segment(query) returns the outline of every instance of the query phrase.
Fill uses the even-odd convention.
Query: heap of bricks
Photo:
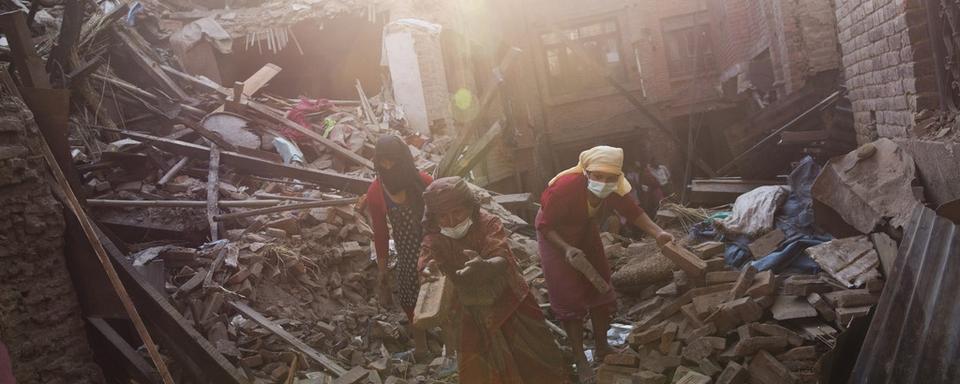
[[[628,382],[638,384],[682,383],[691,384],[729,384],[748,383],[771,384],[817,383],[820,375],[820,357],[835,345],[835,335],[846,328],[854,318],[866,315],[879,299],[882,281],[870,280],[863,289],[849,289],[828,275],[778,275],[768,271],[760,272],[749,266],[739,271],[717,266],[717,259],[722,260],[722,243],[706,243],[691,251],[672,243],[664,247],[662,252],[677,265],[673,280],[630,309],[640,317],[628,339],[629,347],[624,353],[607,356],[597,371],[600,384]]]

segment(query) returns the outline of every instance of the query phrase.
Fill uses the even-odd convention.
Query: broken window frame
[[[669,77],[673,79],[686,78],[711,73],[716,70],[716,54],[713,48],[713,42],[711,38],[711,26],[708,15],[699,12],[690,14],[661,19],[663,45],[668,68]]]
[[[543,52],[542,58],[550,93],[556,96],[577,93],[607,86],[604,76],[608,74],[620,82],[627,79],[627,71],[622,46],[622,38],[618,21],[612,17],[569,25],[561,31],[573,42],[582,45],[584,51],[592,55],[591,59],[607,69],[606,73],[597,73],[568,47],[560,37],[551,32],[545,32],[539,36]]]

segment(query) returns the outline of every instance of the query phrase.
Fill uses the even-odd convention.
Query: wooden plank
[[[210,157],[209,159],[207,185],[207,219],[210,229],[210,235],[211,241],[217,241],[219,238],[219,231],[220,225],[214,218],[219,212],[218,204],[219,190],[219,174],[220,152],[216,144],[211,144]]]
[[[366,193],[372,180],[330,172],[292,166],[271,162],[254,157],[228,151],[221,151],[221,160],[222,164],[234,167],[243,172],[263,177],[289,177],[352,193],[361,194]],[[163,138],[130,131],[104,130],[135,139],[165,151],[197,159],[208,158],[210,148],[201,145]]]
[[[145,318],[152,331],[157,332],[165,341],[164,346],[176,352],[172,357],[184,366],[195,382],[234,383],[249,383],[231,363],[173,307],[165,296],[143,279],[121,251],[96,227],[98,233],[114,264],[118,269],[121,278],[130,291],[139,309],[146,314]]]
[[[779,144],[802,144],[817,141],[829,140],[829,131],[825,130],[814,130],[812,131],[785,131],[781,133]]]
[[[207,201],[179,200],[121,200],[99,199],[86,199],[87,205],[93,207],[168,207],[191,208],[202,208],[207,206]],[[218,206],[222,208],[253,208],[274,206],[283,203],[285,200],[273,199],[271,200],[254,200],[218,201]]]
[[[508,209],[515,209],[529,206],[533,206],[533,199],[531,193],[521,193],[517,194],[497,195],[492,197],[493,201]]]
[[[838,90],[827,97],[812,107],[777,129],[755,144],[735,157],[735,158],[717,170],[717,174],[722,175],[726,174],[743,161],[751,154],[768,143],[774,138],[778,137],[781,133],[794,126],[805,119],[812,114],[821,110],[834,103],[846,91],[842,90]]]
[[[165,384],[173,384],[174,382],[157,346],[154,342],[126,289],[120,279],[109,257],[94,228],[94,224],[85,211],[56,160],[49,146],[41,134],[40,139],[42,143],[43,156],[46,162],[63,193],[66,203],[81,225],[83,231],[98,257],[110,282],[118,296],[127,314],[133,323],[136,330],[144,344],[162,379]]]
[[[281,67],[271,63],[267,63],[251,76],[246,79],[243,83],[244,84],[242,92],[244,96],[250,97],[254,95],[267,85],[275,76],[281,72]]]
[[[157,184],[161,186],[165,185],[177,175],[189,162],[189,157],[183,157],[166,172],[158,182]]]
[[[147,383],[160,383],[161,380],[157,371],[121,336],[107,322],[100,318],[88,317],[87,320],[96,331],[98,331],[114,350],[125,360],[127,371],[136,381]]]
[[[298,210],[322,207],[341,206],[355,204],[359,198],[347,198],[345,199],[340,199],[308,202],[299,204],[292,204],[274,207],[252,210],[244,212],[233,213],[214,216],[214,220],[219,221],[223,221],[240,218],[267,214],[294,210]]]
[[[481,96],[478,116],[483,116],[492,102],[499,89],[499,85],[504,81],[502,74],[507,72],[512,65],[517,61],[522,51],[518,48],[512,47],[504,56],[501,60],[499,66],[492,71],[491,77],[487,79],[483,86],[484,92]],[[477,124],[470,124],[465,130],[457,135],[454,141],[447,150],[437,167],[437,176],[451,176],[451,169],[459,158],[461,153],[469,141],[473,139],[474,132],[480,128]]]
[[[18,71],[21,82],[25,87],[51,89],[49,77],[45,70],[43,61],[36,51],[31,37],[31,33],[26,21],[26,14],[20,11],[12,11],[0,14],[0,28],[6,36],[10,47],[15,65]]]
[[[112,25],[115,34],[127,49],[135,63],[165,91],[169,92],[174,96],[181,100],[190,99],[189,95],[166,74],[155,59],[140,49],[148,46],[140,35],[136,31],[120,25]]]
[[[720,173],[715,171],[701,158],[693,151],[685,146],[676,135],[674,131],[667,127],[665,123],[649,110],[646,105],[628,90],[605,69],[605,67],[599,64],[593,59],[591,55],[585,52],[583,46],[574,42],[555,25],[550,25],[551,32],[560,37],[563,44],[572,51],[586,64],[590,67],[593,72],[603,75],[605,80],[613,87],[645,117],[659,130],[673,141],[677,148],[682,150],[687,158],[693,160],[695,164],[709,176],[712,177]]]
[[[472,142],[464,155],[454,163],[449,175],[463,177],[467,175],[480,161],[484,160],[485,156],[491,148],[494,139],[502,132],[503,128],[499,121],[494,123],[480,139]]]
[[[258,312],[245,304],[232,300],[228,303],[242,314],[281,338],[290,344],[299,351],[331,372],[337,377],[341,376],[348,371],[341,366],[332,359],[312,348],[286,331],[279,325],[268,319]]]

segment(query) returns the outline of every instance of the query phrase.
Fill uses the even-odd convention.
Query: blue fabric
[[[730,266],[737,268],[740,268],[743,264],[752,259],[752,253],[748,247],[750,240],[748,236],[742,235],[738,237],[731,240],[733,241],[727,243],[724,254],[725,263]]]
[[[788,239],[797,235],[815,235],[814,222],[813,200],[811,190],[813,184],[822,169],[812,157],[808,156],[801,160],[797,167],[789,174],[788,181],[791,191],[778,214],[776,226],[782,230]]]
[[[709,220],[709,219],[693,225],[688,232],[688,238],[692,244],[695,244],[707,241],[723,241],[723,233],[717,229],[713,221]]]
[[[134,2],[134,4],[130,6],[126,17],[126,21],[127,25],[131,26],[135,26],[136,22],[136,15],[143,11],[144,11],[144,6],[139,2]]]
[[[758,260],[750,264],[759,271],[772,270],[776,273],[782,273],[789,272],[809,274],[816,274],[820,272],[820,268],[818,264],[804,252],[805,249],[832,240],[830,236],[799,235],[786,240],[774,251]]]

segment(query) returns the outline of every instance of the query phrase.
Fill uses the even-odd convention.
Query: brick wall
[[[860,142],[872,141],[878,137],[908,137],[915,124],[914,114],[924,109],[933,109],[937,107],[936,81],[933,69],[933,61],[926,24],[924,0],[835,0],[842,59],[846,84],[854,113],[855,125]]]
[[[94,363],[86,338],[78,300],[66,268],[63,250],[65,225],[62,206],[53,196],[43,176],[45,171],[43,161],[32,138],[39,135],[31,114],[23,104],[7,100],[0,104],[0,239],[3,245],[0,249],[0,338],[10,350],[15,378],[22,384],[98,383],[103,381],[98,367]]]
[[[719,26],[719,66],[724,80],[746,72],[750,61],[756,58],[766,50],[769,54],[774,73],[776,87],[781,97],[791,94],[806,85],[806,80],[813,74],[839,68],[840,60],[836,30],[836,22],[833,0],[785,0],[779,1],[757,0],[728,0],[714,4]]]

